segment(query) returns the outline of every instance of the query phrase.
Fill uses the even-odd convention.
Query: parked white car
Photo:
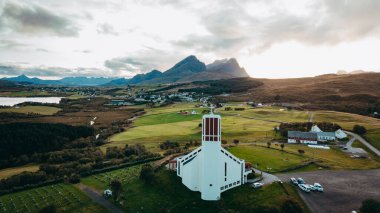
[[[323,192],[324,190],[321,184],[317,183],[313,183],[315,184],[313,185],[316,191],[318,191]]]
[[[263,186],[265,184],[258,182],[254,183],[252,185],[253,188],[259,188]]]
[[[305,184],[306,186],[307,187],[311,190],[309,191],[313,191],[318,190],[313,186],[315,185]]]
[[[306,184],[299,184],[298,187],[302,190],[306,192],[310,192],[311,188],[310,190],[310,186],[309,188]]]
[[[293,177],[291,178],[290,179],[291,183],[295,185],[299,185],[298,184],[297,180]]]
[[[300,177],[298,178],[297,179],[298,184],[305,184],[305,181],[301,178]]]

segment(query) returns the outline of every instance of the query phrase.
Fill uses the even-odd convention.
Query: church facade
[[[202,145],[188,154],[177,159],[176,167],[177,175],[182,178],[182,183],[191,190],[201,192],[201,198],[204,200],[220,200],[222,192],[241,185],[247,181],[247,175],[252,172],[250,168],[246,170],[245,161],[234,156],[221,146],[221,119],[220,115],[209,114],[202,117]]]

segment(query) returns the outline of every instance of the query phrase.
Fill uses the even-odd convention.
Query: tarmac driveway
[[[322,213],[329,212],[349,212],[359,209],[363,200],[369,198],[380,200],[380,169],[375,170],[363,170],[341,171],[320,171],[296,173],[282,174],[276,175],[284,182],[288,182],[291,177],[302,177],[306,183],[312,184],[316,182],[320,183],[324,188],[325,193],[313,192],[308,193],[300,191],[301,196],[312,212]]]

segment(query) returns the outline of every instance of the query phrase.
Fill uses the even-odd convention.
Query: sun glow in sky
[[[380,23],[380,0],[338,0],[334,1],[300,0],[285,1],[281,0],[213,0],[207,1],[143,0],[68,0],[62,1],[40,0],[31,1],[23,0],[0,0],[0,76],[12,76],[23,74],[34,76],[53,78],[68,76],[98,76],[129,77],[155,69],[165,71],[182,59],[189,55],[195,55],[206,64],[218,59],[235,57],[252,77],[269,78],[279,78],[312,76],[335,72],[339,70],[357,70],[380,71]]]

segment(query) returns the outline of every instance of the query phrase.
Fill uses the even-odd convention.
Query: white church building
[[[202,145],[188,154],[177,158],[176,167],[177,175],[182,178],[182,183],[191,190],[201,192],[201,198],[204,200],[220,200],[222,192],[241,185],[247,181],[247,175],[252,172],[250,168],[246,169],[244,160],[239,159],[230,153],[221,146],[221,119],[220,115],[209,114],[202,117]]]

